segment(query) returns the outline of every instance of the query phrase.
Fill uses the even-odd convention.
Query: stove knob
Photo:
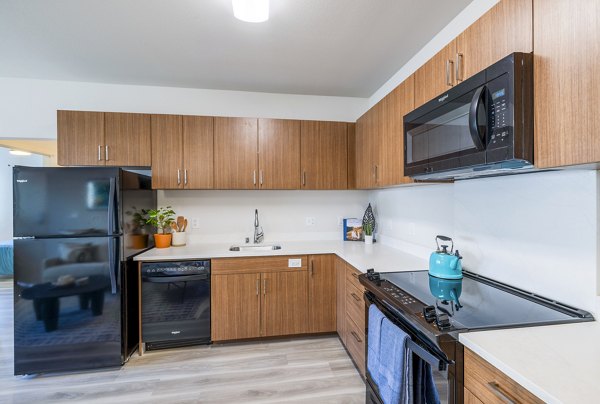
[[[427,306],[423,308],[423,315],[426,321],[430,323],[434,321],[436,318],[436,310],[434,306]]]
[[[380,275],[377,271],[376,273],[372,267],[371,269],[367,269],[367,278],[371,281],[379,281],[380,279]]]
[[[448,315],[443,313],[436,316],[436,326],[437,324],[439,330],[443,330],[452,326],[451,325]]]

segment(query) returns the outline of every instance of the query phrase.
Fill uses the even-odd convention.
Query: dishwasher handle
[[[162,283],[183,282],[196,281],[209,280],[210,276],[207,274],[200,274],[196,275],[192,275],[170,276],[147,276],[143,275],[141,279],[145,282],[158,283]]]

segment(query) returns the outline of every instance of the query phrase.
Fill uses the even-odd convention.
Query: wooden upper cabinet
[[[322,255],[313,255],[308,257],[309,263],[308,280],[309,322],[308,320],[310,333],[335,332],[337,327],[336,316],[336,278],[335,255],[327,254]]]
[[[355,162],[356,188],[361,189],[367,189],[375,187],[375,148],[378,140],[375,130],[375,116],[377,113],[374,106],[356,121],[355,146]]]
[[[251,338],[259,337],[261,329],[260,310],[261,293],[260,274],[255,272],[248,274],[212,274],[211,279],[211,340],[220,341]]]
[[[258,120],[251,118],[214,117],[214,187],[218,189],[258,189]]]
[[[305,271],[290,271],[262,273],[263,300],[261,305],[262,309],[262,336],[294,335],[307,332],[308,317],[308,283],[307,279],[308,273]]]
[[[69,111],[59,110],[57,114],[57,155],[58,165],[65,166],[105,166],[104,153],[104,112]]]
[[[356,123],[348,123],[347,130],[347,142],[348,146],[347,151],[347,168],[348,172],[347,177],[347,189],[357,189],[356,170]]]
[[[105,124],[104,125],[104,153],[105,165],[110,166],[151,166],[151,119],[149,114],[123,113],[107,113],[104,113]]]
[[[183,150],[182,127],[182,117],[177,115],[151,115],[151,121],[152,143],[152,185],[154,189],[183,189],[183,173],[182,154]]]
[[[534,163],[539,168],[547,168],[600,162],[600,142],[598,138],[600,131],[600,116],[599,112],[600,98],[600,75],[598,71],[600,64],[600,2],[596,0],[534,0],[534,115],[535,119],[534,154]]]
[[[533,51],[533,0],[502,0],[493,7],[479,19],[459,35],[456,42],[455,75],[457,82],[463,81],[493,64],[513,52],[529,53]]]
[[[344,122],[302,121],[301,138],[302,189],[348,189],[348,124]]]
[[[184,189],[209,189],[213,188],[213,158],[214,136],[214,118],[201,116],[184,116],[182,124],[183,150]]]
[[[414,108],[417,108],[449,89],[455,84],[455,60],[457,45],[456,39],[447,45],[414,73],[415,80],[414,97]]]
[[[300,121],[294,120],[272,119],[258,119],[259,175],[258,181],[260,189],[296,189],[300,188],[300,130],[301,126]]]

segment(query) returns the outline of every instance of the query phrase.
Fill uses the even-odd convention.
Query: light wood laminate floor
[[[134,355],[127,364],[118,369],[54,375],[43,375],[31,377],[13,376],[13,318],[12,283],[0,280],[0,403],[24,403],[31,404],[75,402],[116,404],[121,403],[273,403],[281,402],[296,403],[364,403],[364,384],[337,337],[325,337],[193,347],[149,352],[141,357]]]

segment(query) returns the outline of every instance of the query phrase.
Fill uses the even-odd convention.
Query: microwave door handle
[[[470,105],[469,114],[469,129],[471,137],[475,146],[478,151],[482,151],[486,148],[482,141],[482,136],[479,131],[478,112],[480,106],[483,101],[485,94],[486,87],[484,85],[476,90],[474,94]]]

